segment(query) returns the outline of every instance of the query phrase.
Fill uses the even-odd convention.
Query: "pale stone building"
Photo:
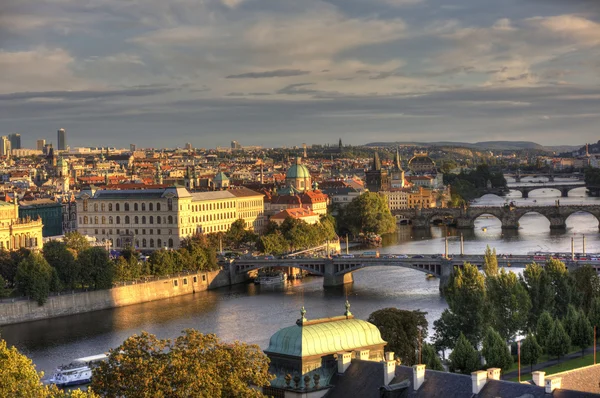
[[[37,250],[41,249],[43,244],[42,235],[42,222],[40,217],[35,220],[27,218],[19,219],[19,207],[15,200],[13,203],[0,200],[0,248],[8,250],[17,250],[20,248],[27,248],[33,250]]]

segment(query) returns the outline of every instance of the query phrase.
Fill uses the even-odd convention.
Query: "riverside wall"
[[[231,285],[230,270],[226,268],[219,271],[193,273],[144,282],[129,283],[123,286],[118,286],[111,289],[65,294],[49,297],[46,303],[40,307],[34,300],[20,300],[0,303],[0,326],[4,325],[38,320],[131,305],[174,297]],[[233,282],[242,283],[242,279]]]

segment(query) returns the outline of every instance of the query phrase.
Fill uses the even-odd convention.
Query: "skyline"
[[[451,141],[470,142],[500,140],[534,141],[546,145],[570,145],[597,141],[597,127],[600,123],[600,7],[592,1],[509,0],[501,4],[471,0],[334,0],[328,1],[308,0],[300,5],[293,1],[207,0],[199,4],[191,0],[168,4],[154,0],[138,4],[109,0],[100,5],[69,0],[60,1],[8,0],[0,14],[0,66],[7,77],[0,82],[0,116],[3,121],[2,134],[21,133],[24,147],[34,147],[37,138],[53,142],[58,128],[66,128],[70,146],[108,146],[181,147],[188,141],[195,147],[227,146],[232,139],[247,145],[280,146],[335,143],[340,136],[345,144],[357,145],[375,141]]]

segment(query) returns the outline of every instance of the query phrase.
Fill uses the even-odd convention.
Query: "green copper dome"
[[[310,178],[310,174],[309,171],[306,166],[305,166],[301,164],[293,164],[288,170],[286,174],[286,179],[297,179]]]
[[[229,178],[222,172],[218,172],[213,180],[214,181],[229,181]]]
[[[322,322],[300,326],[296,325],[285,328],[277,332],[271,337],[268,349],[264,351],[270,354],[277,354],[300,357],[329,354],[344,351],[350,351],[360,348],[377,345],[385,345],[386,341],[382,340],[380,332],[375,325],[360,319],[343,319],[334,321]]]

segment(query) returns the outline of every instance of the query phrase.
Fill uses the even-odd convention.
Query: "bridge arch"
[[[570,217],[577,214],[584,213],[593,216],[596,220],[598,223],[599,228],[600,226],[600,212],[595,212],[588,209],[582,209],[573,209],[569,211],[564,212],[565,223],[567,222]]]
[[[455,218],[455,213],[450,211],[445,211],[442,209],[438,210],[440,211],[435,211],[430,214],[427,216],[427,220],[429,224],[445,224],[449,222],[447,221],[451,221],[453,222]]]
[[[525,209],[520,211],[516,218],[517,222],[520,224],[523,217],[529,215],[534,215],[541,216],[547,221],[549,226],[551,227],[552,225],[552,220],[548,215],[543,212],[532,210]]]
[[[322,276],[324,275],[324,264],[320,262],[292,263],[283,263],[279,264],[270,262],[253,261],[252,263],[236,264],[231,264],[235,269],[235,274],[244,274],[251,271],[277,267],[282,268],[295,268],[303,270],[315,275]]]

